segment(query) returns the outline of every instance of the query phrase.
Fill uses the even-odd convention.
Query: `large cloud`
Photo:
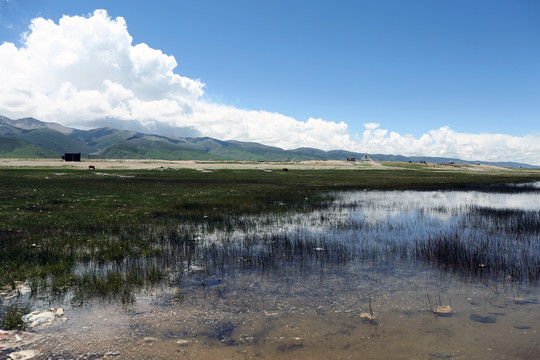
[[[435,130],[431,130],[417,139],[410,135],[403,136],[395,132],[379,129],[379,123],[366,123],[362,136],[357,138],[358,145],[367,152],[376,153],[380,152],[399,154],[451,157],[472,160],[499,161],[514,161],[540,165],[540,137],[534,136],[517,137],[503,134],[471,134],[455,132],[446,126]]]
[[[97,10],[88,17],[65,16],[57,23],[41,18],[34,18],[20,48],[9,42],[0,45],[0,114],[15,118],[29,116],[77,127],[112,126],[150,132],[166,132],[170,134],[193,136],[209,136],[217,138],[259,142],[284,148],[313,147],[324,149],[343,149],[374,153],[397,153],[415,155],[455,156],[468,159],[509,160],[540,163],[540,139],[536,136],[521,138],[491,134],[459,134],[446,127],[430,131],[418,139],[381,129],[377,123],[366,123],[364,134],[351,137],[347,124],[312,118],[302,121],[280,114],[263,111],[251,111],[204,101],[203,82],[176,74],[176,59],[144,44],[134,44],[123,18],[111,19],[105,10]]]
[[[28,34],[24,39],[24,46],[18,49],[12,44],[4,43],[0,48],[0,59],[2,66],[0,73],[2,102],[1,109],[11,114],[30,113],[37,117],[69,124],[105,117],[145,122],[156,119],[163,121],[175,116],[180,116],[192,112],[192,107],[203,93],[203,84],[199,81],[183,77],[173,72],[177,64],[174,57],[165,55],[160,51],[152,49],[145,44],[132,45],[132,41],[123,18],[110,19],[105,10],[98,10],[89,18],[64,16],[57,25],[53,21],[39,18],[33,20]]]

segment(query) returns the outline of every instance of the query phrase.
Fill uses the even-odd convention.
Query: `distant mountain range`
[[[81,153],[83,158],[89,157],[111,159],[152,159],[175,160],[262,161],[342,160],[353,158],[360,159],[366,153],[357,153],[343,150],[327,151],[311,148],[302,148],[287,150],[252,142],[224,141],[207,137],[193,138],[181,138],[170,136],[146,134],[127,130],[122,130],[106,127],[89,130],[78,130],[55,123],[39,121],[33,118],[25,118],[14,120],[0,115],[0,158],[57,158],[66,153]],[[528,164],[512,162],[467,161],[452,158],[374,154],[368,156],[375,161],[384,161],[446,163],[474,164],[479,163],[511,167],[536,167]]]

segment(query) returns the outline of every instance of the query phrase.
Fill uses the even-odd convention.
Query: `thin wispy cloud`
[[[145,44],[134,41],[123,18],[111,19],[105,10],[97,10],[88,16],[65,16],[56,23],[52,20],[40,18],[33,19],[20,47],[11,43],[3,43],[0,48],[0,114],[14,118],[32,116],[41,120],[58,122],[70,126],[85,128],[108,125],[150,132],[164,132],[177,135],[208,136],[226,140],[254,141],[283,148],[314,147],[325,150],[340,149],[373,153],[389,153],[410,155],[446,156],[493,161],[509,160],[540,164],[540,137],[535,133],[521,138],[502,134],[472,134],[458,133],[445,126],[428,131],[418,138],[383,129],[375,120],[365,118],[365,131],[361,134],[351,134],[346,123],[326,120],[315,117],[298,120],[286,115],[262,110],[246,110],[205,100],[203,80],[183,76],[175,58]]]

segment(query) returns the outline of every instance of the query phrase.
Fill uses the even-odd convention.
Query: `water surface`
[[[168,249],[167,256],[150,260],[167,272],[167,281],[134,294],[134,302],[125,304],[96,300],[74,304],[69,297],[58,299],[45,296],[32,302],[34,307],[63,306],[69,321],[38,329],[47,338],[34,346],[43,352],[42,358],[96,358],[117,356],[124,359],[219,358],[308,359],[320,358],[337,359],[486,359],[501,358],[524,359],[540,358],[540,294],[538,287],[540,264],[540,192],[507,193],[440,191],[431,192],[399,191],[392,192],[362,191],[340,194],[319,209],[277,216],[271,215],[239,219],[237,228],[217,229],[205,223],[192,230],[196,245],[189,260],[176,263],[174,245],[165,238],[161,245]],[[79,272],[106,271],[111,264],[80,264]],[[449,314],[438,314],[433,310],[448,306],[452,309]]]

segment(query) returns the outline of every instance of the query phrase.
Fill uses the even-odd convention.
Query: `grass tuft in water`
[[[23,320],[24,315],[31,311],[27,308],[23,307],[19,307],[19,305],[15,304],[7,307],[6,311],[2,318],[1,323],[2,328],[9,330],[26,330],[26,324]]]

